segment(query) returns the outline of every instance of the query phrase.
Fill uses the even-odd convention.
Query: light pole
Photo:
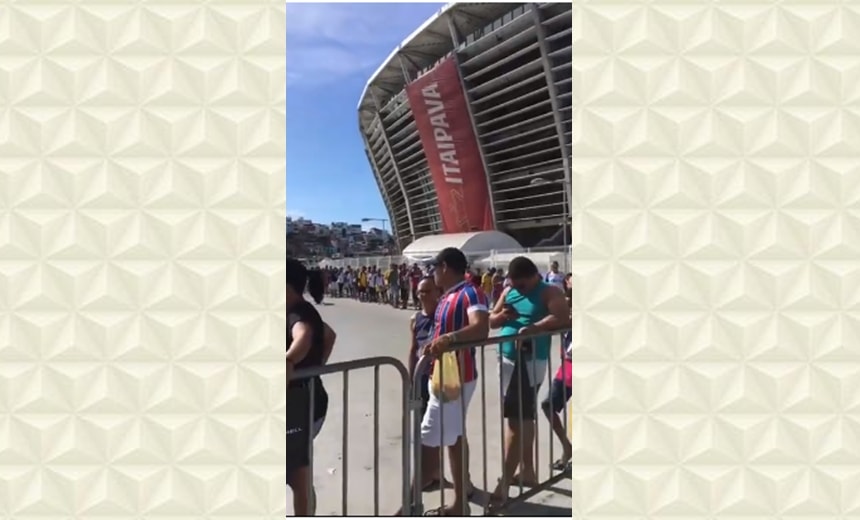
[[[387,248],[386,229],[386,224],[388,221],[388,219],[378,218],[372,218],[366,217],[361,219],[361,223],[379,222],[381,224],[383,233],[383,242]]]
[[[386,224],[388,221],[388,219],[378,218],[368,218],[366,217],[361,219],[361,223],[377,222],[381,223],[382,227],[382,231],[385,232],[386,230]]]
[[[566,179],[556,180],[551,180],[541,177],[536,177],[530,181],[530,186],[541,186],[553,184],[558,184],[562,185],[563,207],[563,241],[565,270],[569,270],[568,257],[568,248],[569,250],[567,234],[569,217],[569,212],[567,199],[568,195],[568,183]]]

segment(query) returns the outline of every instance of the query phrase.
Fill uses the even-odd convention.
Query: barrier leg
[[[525,372],[527,378],[527,370],[523,370],[521,349],[517,349],[517,363],[514,376],[517,380],[516,385],[516,389],[518,408],[518,435],[518,451],[517,456],[513,458],[517,463],[519,470],[517,473],[518,479],[519,494],[522,495],[524,486],[523,479],[523,474],[525,454],[525,425],[523,413],[523,402],[526,397],[522,379]]]
[[[500,451],[500,459],[501,463],[500,470],[500,480],[493,493],[502,490],[502,497],[495,497],[491,495],[490,502],[490,509],[492,510],[498,507],[499,503],[494,503],[500,498],[504,499],[507,495],[507,488],[501,490],[501,485],[504,478],[505,472],[506,436],[504,412],[504,400],[507,389],[504,385],[504,379],[503,374],[504,368],[503,363],[504,363],[502,355],[498,357],[499,368],[498,372],[499,388],[499,395],[501,400],[501,404],[499,413]]]
[[[440,441],[444,439],[445,423],[444,404],[444,390],[445,386],[444,375],[444,370],[440,370],[440,382],[439,397],[441,402],[440,405]],[[440,480],[444,479],[445,471],[445,455],[446,449],[443,442],[439,442],[438,456],[439,460],[439,464],[438,464]],[[444,485],[439,485],[440,504],[440,508],[443,512],[445,508],[445,492]],[[441,363],[441,360],[438,359],[435,361]],[[423,488],[423,481],[421,484]]]
[[[471,484],[469,458],[470,456],[467,432],[466,417],[465,376],[462,370],[459,370],[461,392],[460,393],[460,412],[462,424],[461,437],[456,441],[454,449],[454,457],[459,457],[460,461],[460,472],[459,486],[455,486],[455,504],[459,505],[460,510],[456,510],[455,514],[461,514],[461,511],[469,511],[469,499]],[[457,355],[472,355],[468,352],[462,351]],[[459,442],[459,449],[456,447]]]
[[[481,361],[480,365],[481,369],[481,405],[482,455],[482,467],[483,475],[482,484],[485,491],[488,489],[488,466],[487,443],[488,436],[487,431],[486,385],[486,378],[484,377],[485,361],[485,346],[481,346]],[[483,514],[486,516],[489,504],[485,502],[483,506]]]
[[[412,475],[410,461],[413,445],[416,444],[416,439],[410,435],[413,422],[413,412],[411,404],[413,403],[412,386],[410,379],[407,377],[402,378],[402,417],[401,434],[402,442],[401,463],[402,469],[401,508],[401,514],[408,516],[414,515],[413,507],[413,503],[411,499],[411,489]]]
[[[413,385],[413,390],[412,398],[413,404],[412,408],[413,420],[413,471],[411,476],[405,476],[404,479],[408,481],[412,488],[413,492],[413,497],[411,505],[412,514],[417,516],[423,514],[423,501],[422,486],[420,480],[423,474],[423,445],[421,439],[421,424],[423,417],[420,413],[422,399],[419,386],[424,381],[418,376],[417,383]]]
[[[530,383],[528,398],[531,402],[533,414],[531,421],[533,425],[533,434],[531,438],[531,445],[527,451],[531,462],[530,466],[534,474],[535,482],[540,482],[540,451],[539,447],[540,431],[540,418],[538,398],[539,386],[537,376],[537,368],[538,362],[536,355],[532,361],[529,373]]]
[[[374,516],[379,516],[379,396],[379,364],[374,369],[373,394],[373,506]],[[406,442],[405,438],[402,442]]]
[[[549,444],[549,448],[548,446],[550,464],[552,465],[554,461],[554,437],[553,439],[554,431],[554,424],[553,417],[554,413],[552,409],[551,397],[552,387],[552,360],[553,356],[549,354],[547,364],[547,380],[549,383],[547,396],[547,400],[549,401],[550,405],[548,409],[544,411],[545,415],[551,426],[548,430]],[[552,476],[552,470],[550,470],[550,476]]]
[[[342,495],[342,516],[348,516],[348,466],[349,439],[348,432],[349,418],[348,414],[349,402],[349,371],[343,371],[343,387],[342,398],[343,402],[342,419],[342,446],[343,450],[342,457],[341,479]]]
[[[309,384],[309,388],[310,394],[308,416],[308,448],[309,456],[308,479],[307,494],[308,516],[315,516],[316,510],[316,504],[314,486],[314,453],[313,449],[314,437],[314,420],[316,379],[310,377]]]

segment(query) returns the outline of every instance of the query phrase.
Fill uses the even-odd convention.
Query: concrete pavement
[[[399,373],[392,367],[381,367],[378,372],[379,415],[378,420],[378,467],[374,459],[374,368],[350,371],[345,396],[343,374],[324,375],[323,381],[329,396],[329,408],[326,422],[314,445],[314,478],[318,499],[317,515],[374,515],[374,466],[378,468],[379,515],[391,515],[400,507],[403,477],[402,467],[401,402],[403,387]],[[397,310],[391,307],[334,298],[318,308],[323,317],[337,332],[338,338],[330,363],[380,356],[391,356],[406,364],[409,345],[408,324],[412,311]],[[470,460],[472,480],[478,491],[471,506],[473,515],[480,515],[485,497],[481,490],[494,487],[501,470],[501,429],[498,366],[494,347],[487,347],[480,381],[468,411],[467,432],[471,447]],[[571,516],[570,480],[563,480],[550,491],[541,493],[510,513],[543,516]],[[538,421],[538,478],[545,481],[549,476],[551,434],[547,421],[542,418]],[[440,505],[440,492],[424,493],[424,510]],[[553,457],[557,459],[561,452],[560,443],[553,441]],[[446,490],[445,503],[450,504],[453,499],[452,490]],[[486,438],[482,433],[482,411],[486,417]],[[540,393],[542,400],[548,387],[545,380]],[[342,478],[345,473],[347,489],[344,496]],[[518,488],[511,488],[511,496],[518,494]],[[344,397],[348,405],[344,415]],[[483,463],[485,456],[487,461],[486,472]],[[286,510],[292,511],[291,500]]]

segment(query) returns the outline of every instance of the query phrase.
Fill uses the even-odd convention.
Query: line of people
[[[388,270],[373,266],[363,266],[358,268],[346,267],[342,268],[326,267],[321,270],[328,296],[335,298],[349,298],[364,302],[383,304],[403,309],[411,308],[415,310],[420,309],[420,301],[418,293],[419,282],[430,275],[431,265],[403,264],[390,264]],[[488,298],[490,303],[497,301],[505,289],[510,286],[510,279],[503,270],[492,267],[486,270],[479,268],[473,270],[467,269],[464,278],[467,282],[481,289]],[[558,262],[552,262],[550,269],[544,276],[544,281],[566,291],[570,289],[570,274],[565,275],[560,272]]]
[[[415,285],[414,295],[418,309],[409,322],[411,342],[408,355],[409,374],[413,376],[422,354],[438,355],[453,343],[486,340],[491,329],[500,329],[501,336],[554,331],[570,324],[570,288],[563,275],[559,277],[557,264],[544,276],[527,257],[516,257],[509,264],[506,282],[493,301],[469,273],[467,259],[460,249],[448,248],[440,252],[421,273]],[[286,373],[287,377],[287,483],[292,489],[294,515],[313,516],[316,499],[311,480],[309,442],[321,432],[328,407],[328,396],[320,377],[296,380],[291,377],[295,369],[326,365],[335,344],[336,334],[304,296],[305,292],[319,305],[327,292],[325,274],[319,269],[310,270],[296,260],[288,259],[286,267],[287,333]],[[536,404],[551,352],[552,337],[546,336],[530,342],[502,342],[498,349],[502,393],[500,397],[506,425],[502,475],[491,495],[489,507],[498,507],[507,500],[509,486],[519,483],[529,487],[537,484],[534,457]],[[460,398],[444,403],[431,389],[432,362],[420,376],[423,405],[421,431],[422,472],[412,485],[427,491],[445,484],[439,465],[439,449],[447,448],[456,500],[444,509],[428,510],[429,517],[468,514],[468,500],[475,490],[468,475],[468,447],[463,421],[480,375],[474,348],[459,351],[457,359],[463,382]],[[554,470],[563,471],[569,464],[572,449],[559,416],[571,395],[570,332],[562,341],[562,362],[540,407],[563,447],[562,457],[553,463]]]
[[[405,309],[411,306],[417,308],[417,285],[419,280],[426,275],[426,268],[422,268],[416,264],[410,265],[405,263],[398,265],[393,263],[387,270],[373,266],[363,266],[355,269],[351,267],[341,268],[327,267],[322,270],[323,276],[326,281],[329,296],[336,298],[349,298],[364,302],[383,304]]]

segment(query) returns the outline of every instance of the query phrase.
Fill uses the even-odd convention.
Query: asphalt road
[[[403,474],[402,400],[403,382],[399,372],[393,366],[383,366],[378,369],[367,368],[350,371],[345,393],[343,374],[324,375],[323,381],[329,396],[329,407],[326,421],[314,445],[314,480],[318,498],[317,515],[392,515],[401,505]],[[338,338],[330,363],[337,363],[373,357],[390,356],[405,364],[409,345],[408,323],[412,312],[383,306],[335,298],[318,307],[323,317],[337,332]],[[481,380],[468,410],[467,433],[471,445],[470,462],[472,480],[477,489],[471,507],[473,515],[481,515],[486,497],[482,490],[493,487],[501,472],[501,428],[498,371],[495,346],[486,349]],[[570,480],[563,480],[548,491],[542,492],[510,512],[516,515],[571,516]],[[545,419],[538,420],[538,478],[543,481],[549,477],[550,454],[550,429]],[[439,491],[423,495],[425,509],[440,505]],[[552,457],[557,459],[561,452],[560,444],[554,440]],[[450,504],[454,492],[445,490],[445,503]],[[374,414],[374,396],[378,396],[378,416]],[[487,417],[485,437],[483,434],[482,415]],[[548,387],[545,381],[540,393],[542,399]],[[287,511],[291,515],[293,505],[288,500]],[[511,497],[519,493],[518,488],[511,488]]]

